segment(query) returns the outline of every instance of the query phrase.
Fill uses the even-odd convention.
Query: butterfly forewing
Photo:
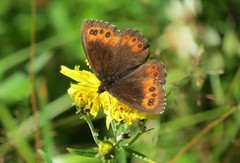
[[[92,68],[93,71],[97,77],[101,80],[102,80],[108,76],[109,75],[105,72],[108,71],[108,61],[111,60],[115,50],[119,45],[118,46],[121,36],[120,31],[112,25],[108,23],[100,21],[90,20],[86,20],[82,23],[81,30],[81,36],[83,47],[89,63]]]
[[[93,71],[96,75],[101,81],[110,80],[108,79],[114,80],[119,78],[132,71],[145,62],[149,56],[149,45],[145,37],[139,32],[135,30],[125,30],[121,32],[117,28],[110,24],[105,22],[92,20],[85,20],[82,25],[81,30],[81,34],[83,46],[88,60]]]

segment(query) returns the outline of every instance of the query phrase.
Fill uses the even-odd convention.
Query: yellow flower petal
[[[76,69],[72,70],[64,66],[61,66],[61,70],[60,72],[66,76],[70,77],[71,78],[76,81],[80,82],[81,83],[88,84],[90,86],[94,86],[92,87],[98,88],[98,87],[100,84],[100,82],[94,74],[88,71],[83,70],[81,71],[79,70],[80,66],[75,66],[75,68]]]

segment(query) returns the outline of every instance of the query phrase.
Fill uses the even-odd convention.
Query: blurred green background
[[[200,0],[114,0],[70,0],[37,0],[36,31],[35,85],[37,93],[38,108],[40,113],[39,121],[41,130],[42,149],[51,157],[54,162],[99,162],[99,160],[69,154],[66,149],[68,147],[80,149],[87,149],[95,146],[88,126],[75,113],[75,108],[71,106],[73,102],[66,93],[72,80],[59,73],[61,64],[73,69],[75,65],[81,65],[81,69],[89,69],[85,64],[85,55],[83,51],[80,36],[80,27],[83,19],[93,19],[107,21],[114,25],[121,30],[128,28],[140,30],[149,40],[151,51],[151,58],[159,58],[164,64],[167,70],[166,92],[171,92],[167,99],[166,111],[156,121],[150,120],[146,127],[155,129],[141,137],[132,148],[146,155],[157,162],[167,162],[199,132],[211,122],[240,103],[240,0],[216,1]],[[22,0],[1,0],[0,5],[0,117],[0,162],[35,162],[34,147],[34,121],[30,103],[29,68],[31,17],[31,2]],[[202,138],[188,151],[179,158],[176,162],[240,162],[240,115],[239,110],[216,126]],[[106,128],[104,115],[100,114],[94,121],[96,128],[100,129],[100,137],[104,137]],[[127,162],[139,162],[139,159],[129,157]]]

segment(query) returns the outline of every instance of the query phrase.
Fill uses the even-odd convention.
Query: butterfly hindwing
[[[142,65],[138,68],[115,83],[114,87],[108,91],[116,98],[126,104],[141,111],[156,114],[160,113],[164,110],[166,103],[166,98],[165,91],[163,85],[165,83],[165,79],[166,75],[164,67],[161,62],[155,61],[157,60],[152,60],[147,63]]]
[[[116,79],[123,74],[132,71],[145,62],[149,56],[149,45],[145,37],[139,32],[135,30],[130,30],[128,29],[121,32],[117,28],[110,24],[105,22],[92,20],[85,20],[81,27],[81,36],[84,49],[85,52],[90,65],[93,71],[99,79],[99,80],[104,81],[110,79]]]

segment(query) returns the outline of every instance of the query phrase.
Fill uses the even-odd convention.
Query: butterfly
[[[166,104],[166,94],[163,86],[166,81],[166,74],[164,65],[160,62],[156,60],[152,60],[146,63],[150,53],[148,40],[137,30],[126,29],[122,31],[118,30],[115,26],[106,22],[94,20],[84,20],[81,26],[81,37],[83,48],[89,63],[94,73],[101,82],[101,84],[98,88],[98,94],[107,91],[117,99],[125,104],[142,112],[145,112],[153,114],[158,114],[163,112]]]

